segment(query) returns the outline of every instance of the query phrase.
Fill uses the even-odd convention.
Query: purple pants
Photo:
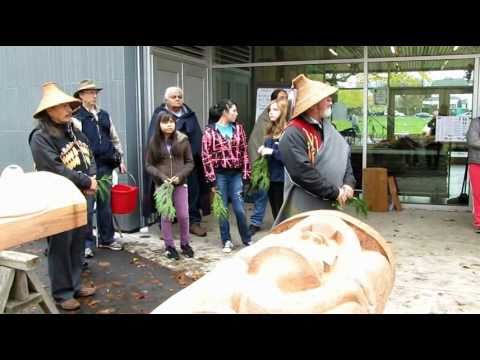
[[[188,189],[186,185],[181,185],[175,187],[173,194],[173,202],[176,212],[176,217],[180,227],[180,241],[181,245],[185,245],[189,243],[189,219],[188,196]],[[173,239],[172,222],[163,217],[161,219],[161,230],[166,246],[175,247]]]

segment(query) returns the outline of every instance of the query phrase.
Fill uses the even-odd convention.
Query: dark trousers
[[[88,220],[86,232],[85,247],[86,248],[94,249],[96,244],[96,241],[94,236],[93,235],[93,218],[94,210],[95,196],[93,195],[88,195],[86,196],[87,202],[87,220]]]
[[[96,199],[97,204],[96,208],[97,230],[100,245],[106,245],[111,244],[114,240],[114,230],[111,206],[111,186],[108,186],[108,195],[102,200],[99,195]],[[88,208],[88,212],[89,234],[87,235],[86,246],[89,244],[93,244],[94,240],[93,233],[93,203],[95,200],[95,196],[89,197],[91,202]],[[97,172],[96,179],[98,180],[105,175],[111,176],[113,169],[109,166],[102,165],[97,163]]]
[[[269,201],[271,206],[273,218],[275,220],[283,203],[284,187],[284,182],[270,182],[270,186],[268,192]]]
[[[62,233],[47,237],[48,247],[48,271],[51,284],[52,297],[58,302],[61,302],[73,298],[75,293],[79,291],[81,286],[82,254],[84,251],[84,241],[86,233],[86,226],[68,231]]]
[[[198,174],[197,166],[196,165],[191,174],[187,177],[188,191],[189,218],[190,225],[197,224],[201,223],[201,215],[199,210],[200,206],[200,184]]]

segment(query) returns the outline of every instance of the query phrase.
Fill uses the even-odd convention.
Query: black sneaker
[[[260,231],[261,228],[258,226],[254,225],[250,225],[249,228],[249,232],[250,236],[254,236],[258,231]]]
[[[186,244],[181,246],[182,252],[183,255],[189,258],[193,258],[194,254],[194,252],[192,248],[191,248],[189,244]]]
[[[166,250],[164,254],[167,258],[172,259],[179,260],[180,258],[178,253],[174,247],[172,247],[168,246],[167,248],[166,246]]]

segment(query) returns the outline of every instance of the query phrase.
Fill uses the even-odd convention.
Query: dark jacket
[[[36,170],[41,171],[49,171],[65,177],[72,181],[80,190],[90,189],[91,181],[90,177],[96,174],[96,167],[94,157],[89,146],[88,140],[84,134],[70,124],[66,125],[60,125],[40,123],[29,135],[29,142]]]
[[[195,114],[187,105],[183,105],[184,110],[184,114],[178,118],[173,114],[177,119],[176,124],[176,130],[181,132],[188,136],[194,162],[194,166],[196,170],[191,176],[197,178],[190,180],[197,181],[200,185],[201,192],[208,191],[208,188],[205,183],[203,173],[203,168],[201,164],[201,147],[202,131]],[[143,212],[143,216],[148,218],[155,210],[153,205],[152,190],[154,187],[154,183],[152,177],[144,166],[144,179],[143,204],[142,208]],[[147,148],[149,143],[157,128],[159,117],[162,112],[167,112],[166,104],[162,104],[155,109],[151,119],[146,139],[145,148]]]
[[[304,133],[299,129],[290,125],[285,131],[279,144],[283,162],[294,182],[307,191],[321,198],[334,200],[338,197],[339,191],[338,187],[325,179],[325,174],[321,174],[316,168],[311,165],[307,156],[308,151]],[[355,188],[356,181],[354,177],[349,155],[343,183]],[[323,131],[316,125],[318,131],[323,135]]]
[[[284,184],[284,202],[274,222],[275,226],[290,217],[303,212],[321,209],[332,209],[332,203],[338,196],[340,187],[347,183],[354,189],[355,181],[350,161],[351,150],[347,142],[328,121],[319,122],[313,119],[300,117],[291,120],[280,141],[279,146],[287,175]]]
[[[178,117],[172,113],[177,119],[176,124],[176,130],[181,132],[187,135],[192,150],[192,154],[194,158],[200,157],[201,151],[202,131],[198,122],[198,120],[195,114],[187,105],[183,105],[184,113],[182,116]],[[161,112],[169,112],[165,104],[161,104],[160,106],[156,108],[152,116],[149,127],[147,138],[147,145],[154,134],[157,127],[159,116]]]
[[[161,185],[165,180],[174,176],[178,176],[180,181],[179,185],[185,184],[187,176],[190,174],[194,167],[191,149],[187,136],[177,131],[174,135],[171,144],[171,149],[169,153],[164,142],[162,145],[160,151],[153,151],[158,149],[153,148],[158,145],[154,142],[154,138],[151,139],[147,150],[146,163],[146,171],[150,174],[157,185]]]
[[[275,182],[284,182],[284,167],[281,156],[279,148],[279,139],[267,138],[264,143],[264,146],[273,149],[273,153],[267,156],[269,171],[270,181]]]
[[[83,105],[74,113],[74,117],[82,123],[82,131],[88,139],[97,163],[99,166],[105,164],[109,163],[109,159],[113,158],[114,150],[114,146],[110,135],[111,131],[110,126],[111,126],[110,117],[106,111],[102,109],[98,112],[98,124],[92,113],[85,109]]]

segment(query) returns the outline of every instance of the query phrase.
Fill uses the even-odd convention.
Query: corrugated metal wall
[[[110,113],[126,151],[126,116],[128,112],[126,108],[125,61],[125,47],[75,47],[63,46],[33,47],[29,46],[10,47],[0,47],[0,171],[9,164],[18,164],[26,171],[30,171],[34,168],[28,144],[28,135],[33,127],[35,122],[32,115],[38,105],[41,98],[41,85],[45,82],[51,80],[57,82],[62,89],[70,94],[74,92],[79,82],[84,79],[92,79],[100,86],[104,88],[99,97],[99,105]]]

